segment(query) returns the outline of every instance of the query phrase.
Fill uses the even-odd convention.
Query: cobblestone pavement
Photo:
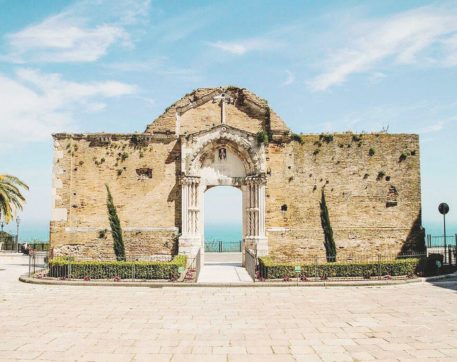
[[[17,276],[26,271],[25,258],[9,258],[0,258],[0,289],[0,361],[17,359],[111,361],[311,361],[426,360],[457,361],[457,305],[456,282],[377,287],[242,288],[145,288],[52,286],[25,284],[17,281]]]

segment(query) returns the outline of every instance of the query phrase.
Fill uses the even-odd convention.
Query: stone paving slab
[[[457,361],[457,283],[424,283],[377,287],[253,288],[195,288],[149,288],[95,287],[27,284],[18,282],[17,277],[26,271],[25,260],[5,262],[0,259],[0,294],[0,361],[18,360],[139,361],[364,361],[376,360],[393,361]]]
[[[201,271],[197,282],[200,283],[253,283],[253,279],[249,275],[244,267],[237,263],[225,263],[221,264],[217,263],[206,263],[203,267]]]

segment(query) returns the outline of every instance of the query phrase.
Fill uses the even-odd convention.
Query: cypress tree
[[[336,261],[336,247],[333,235],[333,231],[331,226],[330,221],[328,210],[326,202],[324,188],[322,188],[322,193],[320,205],[320,209],[321,223],[323,229],[324,235],[325,241],[324,239],[324,244],[326,251],[327,262]]]
[[[113,240],[113,247],[114,251],[117,261],[126,261],[124,244],[122,235],[122,231],[119,218],[117,214],[117,211],[113,201],[113,199],[109,189],[108,185],[105,185],[107,190],[107,204],[108,214]]]

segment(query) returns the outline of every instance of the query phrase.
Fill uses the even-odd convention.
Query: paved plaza
[[[376,287],[358,287],[208,288],[204,287],[170,288],[89,287],[37,285],[21,283],[16,278],[27,270],[26,257],[6,258],[0,255],[0,361],[19,360],[150,361],[312,361],[426,360],[457,361],[457,298],[455,282]]]

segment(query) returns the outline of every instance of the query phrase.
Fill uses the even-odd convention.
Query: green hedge
[[[309,277],[320,277],[324,276],[329,277],[369,277],[381,275],[401,276],[414,274],[422,264],[421,259],[415,258],[398,259],[390,261],[356,263],[342,262],[335,262],[320,264],[304,264],[289,262],[276,262],[270,257],[260,257],[259,262],[260,276],[266,279],[281,279],[287,276],[292,277],[296,276],[295,266],[301,265],[301,275]]]
[[[52,277],[80,279],[88,278],[93,279],[112,279],[116,277],[123,279],[169,279],[174,280],[179,277],[178,267],[186,267],[186,256],[178,255],[168,262],[155,261],[151,262],[147,261],[74,261],[67,258],[55,258],[49,261],[49,271],[48,275]]]

